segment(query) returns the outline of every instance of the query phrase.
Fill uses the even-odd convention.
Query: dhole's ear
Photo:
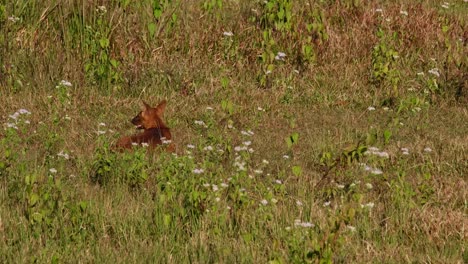
[[[159,116],[163,116],[161,115],[163,114],[167,103],[166,100],[164,100],[160,102],[156,108],[157,113]]]
[[[146,103],[147,102],[142,101],[143,104],[141,109],[143,112],[151,108],[151,106]]]

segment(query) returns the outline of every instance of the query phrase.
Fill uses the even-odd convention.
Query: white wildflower
[[[213,184],[212,186],[212,190],[215,192],[219,190],[219,187],[217,185]]]
[[[49,172],[54,174],[57,173],[57,169],[53,168],[51,168],[50,167]]]
[[[301,201],[297,200],[296,201],[296,205],[298,206],[302,206],[303,204]]]
[[[106,13],[107,11],[106,7],[104,6],[98,6],[97,9],[97,11],[99,11],[103,13]]]
[[[295,221],[295,226],[298,226],[306,228],[310,228],[316,226],[310,222],[307,222]]]
[[[326,202],[322,205],[325,207],[326,207],[330,206],[331,202],[329,201]]]
[[[9,128],[12,128],[16,130],[18,130],[18,126],[17,128],[16,124],[12,123],[8,123],[5,125]]]
[[[284,60],[284,59],[286,56],[287,55],[283,52],[278,52],[276,56],[275,55],[275,60]]]
[[[66,153],[62,151],[60,151],[57,155],[57,156],[62,157],[67,160],[69,159],[69,154]]]
[[[32,113],[30,112],[26,109],[19,109],[18,112],[20,114],[26,114],[30,115]]]
[[[373,185],[370,183],[366,183],[365,185],[368,190],[369,188],[369,190],[373,188]]]
[[[227,31],[222,33],[224,34],[222,35],[229,37],[235,36],[234,35],[231,31]]]
[[[195,174],[200,174],[204,172],[204,169],[199,168],[201,169],[195,168],[192,172]]]
[[[263,199],[263,201],[262,199],[260,203],[265,206],[269,203],[268,202],[266,199]]]
[[[423,149],[425,150],[423,151],[428,152],[432,152],[432,149],[429,147],[427,147]]]
[[[381,152],[374,153],[378,156],[384,158],[389,158],[389,154],[387,152],[383,151]]]
[[[212,151],[213,149],[213,147],[211,146],[207,146],[202,149],[205,151]]]
[[[14,114],[8,116],[12,119],[17,120],[18,116],[19,118],[20,113],[19,112],[15,112]]]
[[[427,72],[436,76],[436,77],[440,77],[439,69],[438,68],[434,68],[430,70]]]
[[[237,146],[233,149],[237,152],[243,151],[248,149],[246,148],[248,147],[242,146]]]
[[[242,135],[249,136],[253,135],[253,132],[252,134],[247,131],[242,130],[241,133]]]
[[[366,204],[361,204],[361,208],[373,209],[372,208],[374,207],[374,203],[370,202]]]
[[[188,143],[187,148],[192,149],[196,148],[195,147],[194,145],[190,144],[189,145]]]
[[[68,81],[66,80],[62,80],[60,83],[60,85],[70,87],[73,85]]]
[[[9,16],[8,19],[9,21],[13,22],[17,22],[21,19],[19,17],[13,16]]]
[[[370,106],[366,109],[369,111],[375,111],[376,110],[375,107],[371,106]]]
[[[207,127],[207,126],[204,121],[200,120],[196,120],[193,122],[197,125],[204,126],[202,127]]]

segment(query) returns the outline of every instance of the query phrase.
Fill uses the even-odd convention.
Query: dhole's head
[[[162,119],[162,116],[164,112],[166,104],[166,100],[163,100],[154,108],[144,102],[143,103],[142,111],[130,121],[139,129],[163,128],[167,128],[165,124]]]

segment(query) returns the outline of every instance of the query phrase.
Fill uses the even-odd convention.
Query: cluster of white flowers
[[[370,210],[371,209],[374,207],[374,203],[370,202],[366,204],[361,204],[361,208],[366,208]]]
[[[237,169],[237,171],[244,171],[248,170],[246,168],[246,162],[241,160],[240,156],[237,156],[234,163],[234,167],[238,168]]]
[[[8,22],[9,21],[14,23],[19,21],[21,19],[19,17],[13,16],[9,16],[8,18]]]
[[[206,151],[212,151],[213,149],[213,147],[209,145],[209,146],[204,147],[203,150]]]
[[[254,132],[250,130],[246,131],[242,130],[241,133],[242,135],[249,136],[253,136],[254,134]]]
[[[58,84],[60,85],[68,87],[72,87],[72,86],[71,82],[70,82],[66,80],[60,80],[62,81]]]
[[[208,127],[205,123],[204,121],[200,120],[196,120],[193,122],[197,125],[207,128]]]
[[[27,115],[31,115],[31,112],[25,109],[20,109],[11,115],[8,116],[10,117],[8,118],[13,119],[14,123],[10,122],[6,123],[6,126],[9,128],[18,129],[17,124],[23,120],[22,117],[23,116]],[[24,120],[23,123],[27,124],[31,124],[29,120]]]
[[[407,148],[401,148],[402,154],[405,155],[409,155],[409,149]]]
[[[104,6],[98,6],[96,10],[98,12],[106,13],[107,11],[106,7]]]
[[[69,154],[66,153],[62,151],[60,151],[57,155],[57,156],[62,157],[67,160],[70,158]]]
[[[172,140],[166,139],[165,137],[161,137],[162,144],[166,145],[171,144]]]
[[[427,72],[434,75],[437,77],[440,77],[439,69],[438,68],[434,68],[432,69],[431,69]]]
[[[275,55],[275,60],[279,60],[284,61],[284,59],[286,56],[287,55],[283,52],[278,52],[276,56]]]
[[[310,222],[304,222],[298,219],[295,219],[294,222],[294,226],[302,227],[306,228],[310,228],[316,226]]]
[[[201,174],[205,171],[204,170],[200,168],[200,169],[197,168],[192,171],[194,174]]]
[[[377,168],[372,167],[365,164],[361,164],[364,168],[365,171],[369,171],[370,173],[375,175],[379,175],[383,173],[383,171]]]
[[[363,154],[368,155],[375,155],[382,158],[389,158],[389,154],[388,153],[384,151],[380,151],[377,147],[369,147],[367,151]]]

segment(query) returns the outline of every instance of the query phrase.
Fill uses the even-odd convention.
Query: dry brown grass
[[[50,166],[55,166],[54,153],[65,149],[73,157],[63,167],[64,192],[74,201],[89,201],[94,225],[87,226],[91,233],[85,242],[78,240],[79,252],[73,250],[70,241],[54,241],[49,248],[44,240],[48,233],[34,237],[24,215],[25,201],[15,206],[0,204],[0,244],[9,260],[28,261],[37,255],[39,260],[48,261],[61,250],[59,242],[68,243],[61,259],[104,262],[266,262],[272,260],[293,262],[294,252],[305,255],[317,245],[330,248],[335,262],[373,263],[378,262],[408,262],[461,263],[466,260],[466,188],[468,136],[466,99],[466,58],[461,58],[461,66],[447,59],[449,55],[456,59],[466,54],[466,18],[461,14],[468,6],[457,3],[448,10],[442,9],[436,0],[416,4],[406,1],[378,3],[365,1],[355,8],[349,1],[309,2],[324,11],[328,41],[314,39],[317,61],[311,64],[301,64],[292,57],[302,44],[299,35],[272,30],[278,50],[288,53],[285,63],[276,63],[268,87],[262,87],[257,80],[263,66],[257,57],[262,54],[262,26],[249,20],[259,15],[256,1],[224,1],[224,8],[217,14],[208,14],[200,8],[202,1],[187,1],[164,13],[162,19],[167,21],[173,13],[177,15],[177,22],[171,30],[157,28],[157,37],[150,39],[147,26],[153,12],[150,3],[135,3],[124,9],[113,1],[103,18],[108,24],[110,44],[109,56],[118,60],[121,80],[108,86],[89,78],[83,68],[92,56],[81,34],[73,35],[70,30],[85,30],[74,25],[78,9],[88,25],[96,26],[96,5],[93,1],[62,2],[54,9],[50,2],[38,3],[21,24],[7,24],[8,31],[0,29],[8,39],[0,39],[1,62],[0,69],[0,124],[10,122],[9,115],[22,108],[32,111],[28,131],[18,133],[22,141],[11,147],[19,153],[26,152],[13,166],[8,178],[0,179],[0,198],[14,203],[9,194],[9,182],[34,174],[45,179]],[[100,187],[89,181],[97,151],[103,144],[97,136],[98,124],[103,121],[109,131],[103,139],[112,145],[117,137],[135,132],[128,119],[138,113],[141,99],[153,104],[164,98],[169,102],[164,117],[172,131],[178,154],[184,157],[187,143],[199,146],[219,141],[228,142],[231,147],[242,144],[241,130],[253,129],[252,146],[255,150],[251,160],[252,166],[261,166],[263,158],[270,162],[262,176],[257,176],[248,187],[251,203],[246,208],[212,215],[206,214],[196,222],[177,222],[173,231],[165,229],[157,214],[167,209],[157,203],[162,192],[158,180],[167,157],[149,156],[150,178],[139,191],[129,191],[126,185]],[[395,64],[399,74],[398,94],[386,112],[383,103],[389,97],[390,84],[374,85],[370,82],[372,50],[379,40],[375,33],[379,26],[386,32],[398,34],[398,38],[384,43],[398,51],[400,58]],[[329,170],[319,159],[325,152],[338,160],[345,149],[358,143],[380,147],[390,155],[382,161],[367,157],[349,164],[343,162]],[[424,92],[428,85],[416,75],[436,67],[441,71],[441,91],[427,96]],[[207,179],[217,183],[235,174],[231,160],[222,160]],[[65,106],[58,99],[56,85],[62,78],[71,81],[70,104]],[[314,222],[316,228],[298,235],[293,219]],[[370,162],[384,171],[384,175],[372,175],[363,171],[360,162]],[[280,201],[265,208],[257,206],[269,191]],[[232,31],[232,57],[226,55],[224,31]],[[194,126],[194,120],[212,120],[215,125],[206,131]],[[300,142],[288,150],[284,139],[297,131]],[[295,18],[294,31],[305,32],[305,19]],[[285,191],[268,190],[278,178],[284,182]],[[231,115],[220,106],[223,99],[235,105]],[[4,151],[9,143],[2,143],[7,130],[0,130],[0,151]],[[306,14],[309,7],[294,4],[296,14]],[[199,164],[209,164],[209,157],[194,157]],[[385,143],[382,136],[385,131],[393,132],[389,142]],[[293,175],[291,166],[300,166],[303,174]],[[219,207],[234,206],[223,196]],[[360,204],[375,203],[369,212],[362,209]],[[401,148],[409,148],[410,155],[402,156]],[[441,29],[445,23],[451,27],[446,34]],[[221,84],[223,79],[230,81],[225,89]],[[364,183],[372,183],[373,189],[366,189]],[[367,111],[368,106],[376,106],[376,111]],[[351,217],[349,209],[356,209],[355,216]],[[408,16],[400,15],[401,10],[408,11]],[[228,129],[231,121],[237,129]],[[376,12],[376,8],[383,8],[383,14]],[[206,110],[207,105],[214,108],[212,112]],[[305,205],[297,207],[297,199]],[[353,233],[347,226],[357,227]],[[429,146],[433,152],[423,152]],[[327,240],[337,234],[337,240]],[[251,234],[249,242],[244,236]]]

